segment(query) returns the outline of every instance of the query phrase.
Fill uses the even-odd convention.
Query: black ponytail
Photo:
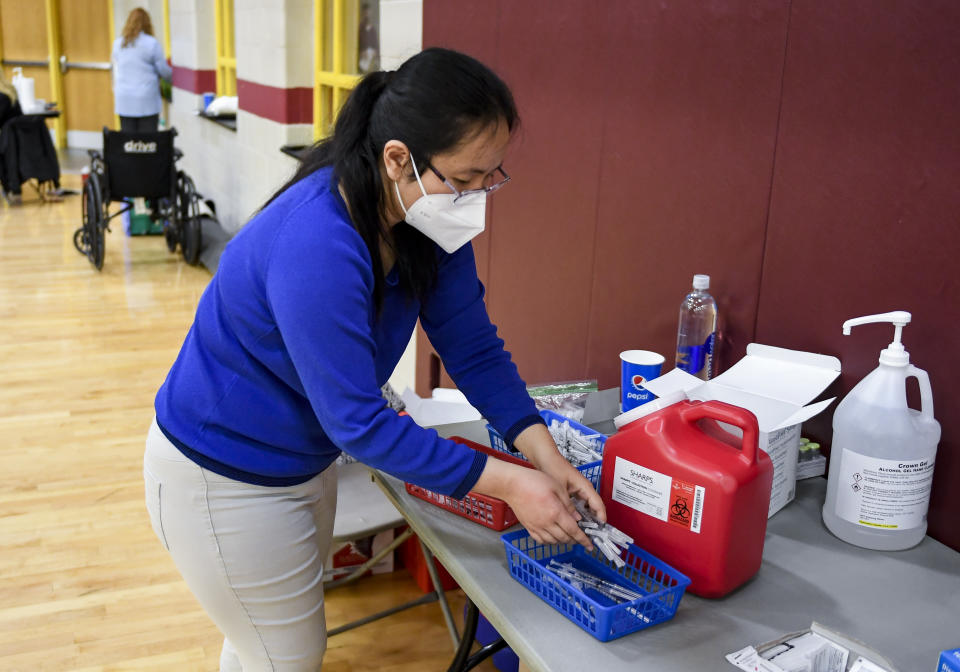
[[[314,145],[292,178],[269,199],[264,207],[291,186],[323,167],[333,166],[333,180],[343,186],[353,223],[363,239],[371,257],[375,281],[374,300],[378,313],[382,305],[384,288],[384,271],[380,248],[381,239],[392,245],[401,282],[411,297],[423,298],[436,280],[437,262],[434,242],[403,221],[389,230],[381,220],[386,207],[379,163],[386,142],[392,139],[403,141],[413,154],[417,164],[425,166],[433,156],[453,148],[474,133],[504,121],[511,132],[517,124],[518,118],[512,95],[504,82],[483,64],[468,56],[451,50],[430,48],[406,60],[396,72],[377,71],[366,75],[351,93],[339,114],[332,134]]]

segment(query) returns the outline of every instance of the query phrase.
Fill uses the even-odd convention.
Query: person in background
[[[16,88],[5,78],[2,68],[0,68],[0,133],[5,123],[11,119],[21,116],[23,113],[19,104]],[[22,201],[21,185],[11,182],[4,184],[4,194],[8,202],[12,205],[19,205]],[[4,172],[0,166],[0,175]]]
[[[326,645],[322,573],[331,543],[337,497],[336,459],[342,451],[375,468],[458,500],[471,490],[505,500],[537,542],[591,544],[578,525],[572,495],[583,500],[600,520],[605,520],[604,504],[587,479],[562,457],[487,313],[470,240],[484,229],[486,196],[509,182],[502,164],[519,117],[507,85],[483,64],[459,52],[432,47],[410,58],[397,71],[368,73],[354,89],[339,114],[332,135],[315,145],[294,175],[227,245],[179,354],[158,393],[144,456],[145,497],[154,531],[203,607],[224,635],[220,671],[319,671]],[[458,388],[506,440],[530,460],[533,470],[491,458],[422,427],[391,409],[380,392],[403,353],[419,319]]]
[[[10,119],[22,115],[23,113],[19,104],[16,88],[6,78],[1,67],[0,67],[0,129]]]
[[[170,81],[173,71],[165,61],[162,47],[153,35],[153,28],[149,14],[142,8],[135,8],[128,16],[121,35],[114,43],[112,54],[115,112],[120,118],[121,130],[127,132],[157,132],[162,102],[159,87],[159,79]]]

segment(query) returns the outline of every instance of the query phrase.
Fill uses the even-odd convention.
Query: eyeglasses
[[[465,197],[470,195],[483,193],[488,194],[497,190],[511,180],[511,177],[503,170],[502,166],[498,166],[495,170],[500,173],[502,179],[492,185],[479,188],[461,191],[454,187],[452,183],[432,165],[428,163],[428,168],[456,195],[454,203]]]

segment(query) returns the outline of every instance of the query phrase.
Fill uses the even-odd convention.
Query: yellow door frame
[[[346,6],[345,0],[314,0],[314,71],[313,112],[314,140],[327,136],[327,130],[334,122],[341,106],[362,77],[358,75],[344,72],[344,57]],[[323,54],[324,40],[329,32],[332,48],[331,70],[323,70]],[[322,105],[321,86],[331,87],[331,118],[327,118],[326,110]],[[326,23],[326,2],[332,2],[332,25],[328,27]]]
[[[63,82],[63,75],[60,68],[60,59],[63,53],[62,44],[62,36],[59,13],[60,9],[60,0],[45,0],[45,17],[48,46],[49,72],[51,91],[51,95],[58,104],[60,109],[60,115],[53,120],[54,126],[54,143],[57,148],[63,148],[67,146],[66,111]],[[105,0],[108,6],[109,28],[109,38],[108,51],[112,52],[112,46],[115,30],[115,20],[114,9],[112,0]],[[114,123],[119,129],[119,118],[114,114]]]

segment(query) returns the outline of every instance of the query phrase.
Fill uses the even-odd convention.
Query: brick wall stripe
[[[282,124],[311,124],[313,120],[313,90],[309,87],[297,87],[285,88],[266,85],[246,80],[237,79],[238,105],[239,109]],[[181,66],[174,65],[172,78],[174,87],[197,94],[216,90],[216,70],[196,70]]]
[[[215,70],[196,70],[182,66],[172,65],[172,86],[194,93],[199,94],[206,92],[211,92],[216,90],[216,74]]]
[[[313,122],[313,89],[308,87],[297,87],[287,88],[275,87],[245,80],[238,79],[237,86],[239,109],[273,121],[285,124],[308,124]]]

